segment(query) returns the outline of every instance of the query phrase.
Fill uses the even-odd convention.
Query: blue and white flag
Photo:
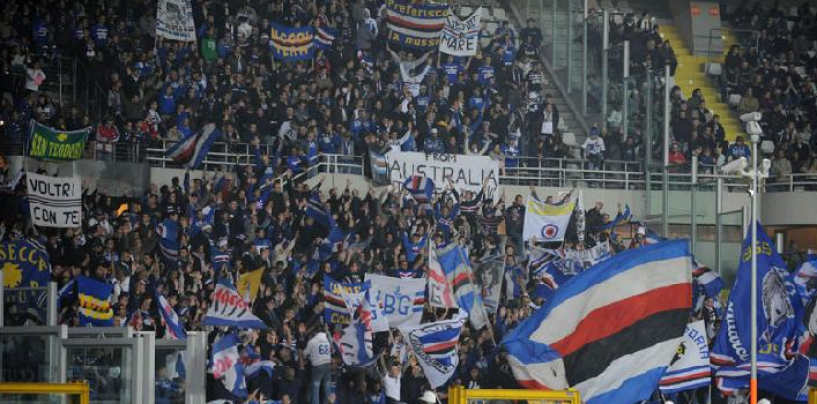
[[[244,370],[244,367],[241,362],[238,347],[239,341],[235,334],[228,334],[215,341],[213,346],[212,367],[214,379],[221,380],[227,390],[231,392],[234,396],[244,398],[248,395]]]
[[[39,242],[29,238],[29,240],[17,240],[0,243],[0,269],[2,269],[3,284],[6,289],[5,303],[9,306],[16,305],[19,312],[27,312],[36,315],[45,320],[47,307],[44,303],[46,296],[45,289],[51,279],[51,263],[48,252]],[[13,291],[18,287],[44,288],[39,291]]]
[[[313,39],[315,47],[322,50],[326,50],[331,49],[332,45],[338,34],[336,30],[326,26],[319,26],[314,29],[314,35]]]
[[[508,361],[518,383],[525,388],[561,390],[575,387],[586,404],[633,403],[648,399],[655,390],[683,338],[692,302],[692,261],[687,241],[672,241],[624,252],[600,263],[561,286],[544,306],[516,327],[503,339],[502,344],[508,351]]]
[[[156,295],[158,306],[162,321],[166,331],[166,335],[175,340],[183,340],[187,337],[184,325],[173,307],[168,302],[164,295],[157,291]]]
[[[774,245],[759,222],[754,224],[757,228],[757,239],[754,247],[757,257],[758,295],[751,297],[751,250],[751,228],[743,242],[736,280],[729,297],[725,317],[710,354],[718,388],[727,394],[735,390],[749,387],[751,348],[751,300],[756,299],[758,307],[756,322],[758,329],[758,381],[760,389],[771,391],[788,399],[796,399],[800,392],[796,383],[790,384],[775,375],[796,364],[791,358],[796,356],[800,319],[804,312],[801,301],[789,279],[786,265],[776,251]],[[804,383],[808,375],[808,365],[802,377]],[[789,373],[784,373],[787,378],[797,379]]]
[[[660,391],[665,394],[671,394],[707,386],[711,383],[711,373],[709,361],[709,351],[704,320],[695,322],[688,324],[685,332],[683,341],[679,346],[676,354],[660,381]]]
[[[354,367],[364,367],[372,365],[376,359],[374,355],[372,346],[373,338],[373,309],[378,310],[377,306],[370,306],[368,300],[369,288],[361,295],[342,292],[351,316],[351,323],[333,337],[344,365]],[[385,320],[381,312],[380,317]]]
[[[482,300],[480,291],[475,284],[466,248],[452,243],[448,248],[438,251],[437,259],[442,269],[445,274],[459,308],[467,313],[470,323],[475,329],[479,330],[489,323],[488,321]]]
[[[318,192],[313,192],[307,202],[305,213],[307,217],[311,217],[318,224],[327,228],[330,228],[331,219],[330,218],[331,213],[326,205],[321,200]]]
[[[204,325],[235,327],[242,329],[266,329],[267,327],[265,323],[252,313],[251,306],[238,292],[236,288],[226,279],[222,278],[218,280],[214,293],[212,296],[212,302],[204,319]]]
[[[810,254],[806,256],[806,261],[800,264],[796,271],[791,276],[791,280],[795,285],[797,292],[801,299],[803,306],[806,306],[812,299],[815,295],[815,290],[816,292],[814,281],[817,280],[817,257]]]
[[[383,304],[372,295],[378,292],[373,292],[370,281],[367,279],[364,283],[364,287],[363,291],[356,293],[351,293],[341,290],[341,295],[350,314],[352,319],[352,325],[355,321],[355,316],[358,310],[362,310],[366,315],[366,321],[374,332],[389,331],[389,322],[387,317],[383,312]]]
[[[434,189],[434,182],[431,178],[414,175],[406,179],[404,183],[404,186],[417,203],[421,205],[428,205],[429,209],[432,200]]]
[[[208,123],[201,130],[194,135],[183,139],[171,146],[165,153],[166,156],[181,164],[194,169],[200,167],[213,144],[220,138],[221,134],[214,123]]]
[[[383,316],[387,319],[386,329],[391,328],[397,328],[403,325],[415,325],[420,323],[427,298],[425,278],[399,278],[367,273],[364,281],[371,283],[368,294],[370,306],[379,305]],[[384,331],[377,312],[373,310],[373,328],[375,332]]]
[[[362,293],[366,288],[366,284],[362,283],[348,284],[336,281],[328,275],[324,275],[324,315],[326,324],[340,324],[345,326],[351,324],[350,310],[347,306],[342,293],[355,294]]]
[[[178,258],[180,246],[178,238],[179,234],[179,228],[178,223],[168,218],[158,225],[156,230],[160,238],[159,243],[160,249],[165,259],[170,261],[174,261]]]
[[[247,379],[251,379],[261,374],[262,371],[268,375],[271,380],[273,378],[275,363],[270,360],[261,360],[261,356],[256,350],[254,346],[247,344],[241,354],[241,363],[244,367],[245,371],[245,375]]]
[[[77,287],[80,305],[79,314],[79,320],[80,326],[114,326],[113,311],[110,300],[113,289],[113,285],[80,275],[77,279]]]
[[[717,298],[724,286],[723,280],[721,279],[720,275],[695,260],[694,262],[695,268],[693,271],[693,278],[698,285],[702,288],[706,296],[706,297]]]
[[[461,312],[454,319],[412,326],[405,326],[400,328],[404,340],[419,362],[431,387],[436,388],[445,384],[453,375],[459,364],[459,358],[458,341],[464,325],[464,317]]]

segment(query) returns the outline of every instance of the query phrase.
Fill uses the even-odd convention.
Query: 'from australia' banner
[[[386,0],[387,12],[387,25],[389,29],[388,38],[390,42],[412,48],[427,50],[439,48],[441,32],[446,23],[446,19],[451,14],[448,4],[419,4],[406,0]]]
[[[429,154],[417,152],[410,152],[390,151],[386,156],[388,167],[389,177],[392,183],[402,185],[406,179],[415,175],[432,179],[438,191],[442,191],[451,181],[456,189],[477,192],[481,190],[485,181],[491,192],[488,196],[496,197],[498,189],[499,167],[497,162],[486,156],[476,156],[449,154]]]
[[[166,39],[185,42],[196,42],[196,31],[191,0],[159,0],[157,9],[156,32],[157,37],[161,37]]]
[[[314,51],[313,39],[314,35],[312,27],[288,27],[272,23],[270,41],[274,58],[279,60],[288,61],[308,60],[312,59]]]
[[[86,141],[92,128],[88,128],[72,131],[63,131],[43,125],[33,120],[32,119],[28,145],[29,156],[40,159],[47,160],[67,161],[79,159],[82,157]]]
[[[442,32],[439,48],[440,52],[460,57],[469,56],[473,56],[476,54],[478,42],[482,9],[480,6],[468,19],[462,20],[455,15],[448,15],[445,27]]]
[[[82,220],[81,183],[79,178],[68,178],[50,177],[29,172],[26,176],[31,219],[36,226],[63,228],[73,228],[80,227]]]

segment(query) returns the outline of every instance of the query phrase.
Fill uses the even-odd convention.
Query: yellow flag
[[[250,296],[253,301],[256,297],[259,289],[264,268],[261,268],[256,270],[239,275],[237,286],[238,291],[241,296],[245,296],[245,291],[248,286],[250,289]]]

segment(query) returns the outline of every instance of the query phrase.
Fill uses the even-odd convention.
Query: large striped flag
[[[404,181],[404,186],[418,204],[427,206],[429,209],[432,200],[434,188],[434,182],[431,178],[415,175],[408,178]]]
[[[453,291],[444,271],[439,261],[439,255],[455,246],[452,244],[445,248],[439,249],[433,246],[429,246],[429,259],[428,288],[429,302],[432,307],[451,308],[458,308],[457,303],[454,298]]]
[[[709,361],[709,351],[704,320],[688,324],[684,334],[683,342],[679,346],[671,364],[660,380],[660,389],[662,393],[667,394],[708,386],[711,381],[711,373]]]
[[[221,380],[227,390],[237,397],[247,397],[247,391],[244,367],[240,360],[238,349],[239,340],[235,334],[227,334],[214,342],[212,351],[211,364],[214,378]]]
[[[170,339],[183,340],[187,337],[184,325],[175,310],[167,301],[163,294],[157,291],[156,290],[156,295],[162,322],[166,330],[166,335],[170,337]]]
[[[817,280],[817,256],[813,255],[810,250],[806,257],[806,261],[800,264],[795,272],[791,276],[791,282],[794,284],[803,305],[807,305],[815,295],[815,280]]]
[[[316,47],[322,50],[327,50],[331,48],[338,34],[337,31],[327,26],[317,26],[314,30],[313,42]]]
[[[110,303],[110,299],[113,289],[113,285],[102,282],[98,280],[82,276],[77,276],[77,284],[78,298],[80,303],[79,316],[79,320],[80,326],[113,326],[114,324],[112,307]]]
[[[366,288],[365,292],[357,294],[341,292],[351,315],[351,323],[332,337],[341,354],[341,358],[345,366],[363,367],[372,365],[376,358],[373,353],[372,343],[373,339],[373,309],[378,310],[378,306],[370,306],[368,297],[370,288]],[[380,318],[386,320],[381,313]]]
[[[524,387],[536,389],[577,389],[587,404],[632,403],[649,398],[672,359],[683,337],[692,301],[691,269],[692,261],[687,241],[672,241],[625,252],[602,262],[575,277],[557,290],[549,302],[507,335],[502,342],[509,352],[508,359],[516,379]]]
[[[164,258],[169,261],[174,261],[178,258],[180,246],[178,238],[179,234],[179,230],[178,223],[170,219],[166,219],[158,225],[156,231],[160,238],[159,242],[159,246]]]
[[[468,255],[467,249],[453,242],[449,247],[442,251],[438,251],[438,259],[459,308],[467,313],[469,318],[470,324],[477,330],[481,329],[488,323],[480,289],[474,282],[473,275]]]
[[[693,278],[698,285],[702,288],[706,296],[709,297],[716,298],[720,293],[723,288],[724,284],[719,274],[713,271],[708,267],[699,263],[697,260],[694,260]]]
[[[326,324],[340,324],[344,326],[349,325],[351,321],[349,310],[343,297],[343,293],[347,293],[354,294],[363,292],[366,286],[365,283],[348,284],[336,281],[328,275],[324,275],[324,316]]]
[[[446,383],[453,375],[459,363],[458,341],[464,324],[464,317],[461,312],[454,319],[412,326],[399,327],[404,339],[417,358],[431,387],[436,388]]]
[[[214,123],[208,123],[198,132],[194,135],[183,139],[179,141],[166,150],[165,155],[177,162],[185,165],[190,168],[198,168],[204,160],[213,144],[220,138],[221,134]]]
[[[265,323],[252,313],[251,305],[246,302],[229,280],[222,278],[218,280],[214,293],[212,295],[212,302],[204,319],[204,325],[213,326],[221,326],[236,327],[242,329],[263,329],[267,328]]]
[[[448,4],[441,3],[419,2],[408,0],[387,0],[386,5],[387,25],[390,31],[388,38],[390,42],[412,48],[429,50],[438,48],[442,31],[450,11]]]

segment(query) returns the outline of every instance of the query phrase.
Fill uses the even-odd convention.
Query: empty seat
[[[465,17],[466,17],[472,14],[474,10],[471,7],[467,6],[462,6],[460,9],[460,16]]]
[[[486,28],[488,32],[492,34],[496,33],[497,27],[498,29],[498,24],[495,22],[489,22],[486,24]]]
[[[575,147],[580,145],[577,144],[577,140],[575,134],[576,133],[568,132],[567,132],[562,134],[562,138],[564,143],[568,146]]]
[[[506,21],[507,19],[506,13],[504,9],[502,8],[494,8],[493,11],[493,16],[495,20],[500,21]]]
[[[774,143],[769,140],[765,140],[761,142],[760,147],[761,151],[765,154],[770,155],[774,153],[775,147]]]
[[[600,5],[601,9],[604,10],[610,10],[615,9],[611,0],[601,0]]]

